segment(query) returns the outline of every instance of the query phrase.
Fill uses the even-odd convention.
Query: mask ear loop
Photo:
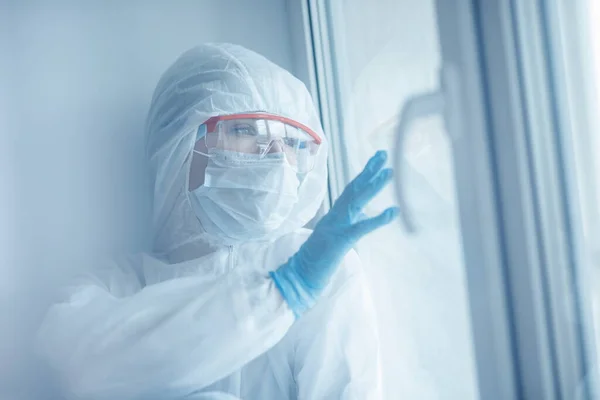
[[[270,124],[268,120],[264,120],[265,127],[267,134],[267,138],[268,138],[266,146],[264,146],[261,150],[259,155],[261,160],[262,159],[266,157],[266,156],[269,152],[272,147],[273,147],[274,141],[272,138],[270,126],[269,127]]]
[[[195,149],[193,149],[193,152],[206,157],[208,158],[212,158],[212,155],[205,153],[202,152]]]

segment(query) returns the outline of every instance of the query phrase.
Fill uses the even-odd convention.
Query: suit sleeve
[[[126,399],[148,398],[160,392],[164,398],[182,396],[200,389],[230,374],[277,343],[287,333],[295,318],[268,275],[254,274],[243,276],[234,272],[220,278],[198,277],[175,279],[142,288],[139,280],[133,271],[112,264],[101,270],[78,279],[66,288],[62,297],[49,308],[38,334],[38,343],[41,354],[58,373],[70,397],[78,399]]]

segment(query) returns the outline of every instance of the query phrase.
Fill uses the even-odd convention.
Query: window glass
[[[363,239],[357,249],[372,282],[374,299],[377,305],[382,349],[385,398],[436,399],[474,399],[478,397],[468,303],[450,145],[441,116],[421,120],[412,126],[402,156],[403,178],[408,200],[418,229],[416,234],[407,234],[398,222]],[[348,176],[353,177],[361,170],[370,156],[378,149],[387,149],[392,159],[394,155],[394,130],[400,109],[410,96],[437,89],[440,56],[434,1],[384,0],[373,2],[347,0],[333,2],[330,10],[337,82],[341,96],[342,140]],[[376,198],[366,209],[367,215],[375,215],[397,200],[391,184],[387,190]]]

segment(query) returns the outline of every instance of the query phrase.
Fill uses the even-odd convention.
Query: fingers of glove
[[[363,188],[368,185],[371,180],[378,174],[385,164],[387,157],[387,152],[380,150],[375,155],[370,158],[362,172],[347,185],[342,194],[336,203],[336,204],[347,205],[354,197],[356,193],[362,192]]]
[[[377,216],[372,218],[361,221],[353,225],[351,232],[352,236],[357,240],[363,236],[383,226],[388,224],[396,218],[399,214],[399,207],[390,207]]]
[[[360,210],[370,201],[389,183],[393,176],[393,169],[387,168],[382,170],[366,185],[363,188],[360,192],[355,193],[354,197],[351,201],[352,208]]]
[[[374,178],[383,167],[387,160],[387,152],[383,150],[379,150],[371,157],[364,168],[350,184],[354,186],[358,189],[362,189],[366,185]]]
[[[364,221],[365,220],[369,218],[366,214],[361,211],[358,215],[357,217],[357,221],[356,222]]]

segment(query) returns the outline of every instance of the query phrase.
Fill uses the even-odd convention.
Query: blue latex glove
[[[389,223],[399,214],[398,207],[390,207],[376,217],[366,218],[362,211],[363,207],[388,184],[392,176],[392,169],[382,169],[387,159],[386,151],[378,151],[368,162],[364,169],[346,188],[328,213],[319,221],[310,237],[288,261],[270,274],[289,306],[297,317],[313,306],[317,298],[325,288],[344,257],[361,237]]]

